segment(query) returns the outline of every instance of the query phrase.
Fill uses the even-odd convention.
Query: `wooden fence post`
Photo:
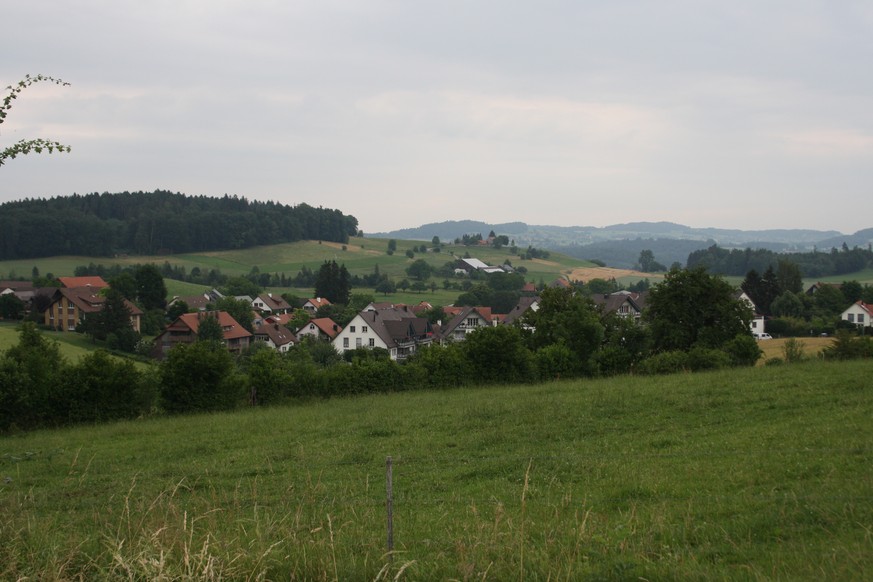
[[[393,551],[394,547],[393,538],[393,477],[392,458],[388,455],[386,462],[386,487],[387,499],[386,503],[387,507],[387,545],[389,556],[389,560],[393,563]]]

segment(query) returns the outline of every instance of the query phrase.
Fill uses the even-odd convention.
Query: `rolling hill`
[[[430,241],[436,235],[442,240],[452,240],[465,234],[481,233],[485,235],[492,230],[498,235],[505,234],[521,247],[532,246],[558,251],[580,259],[599,260],[617,268],[633,268],[642,249],[653,250],[657,259],[668,266],[676,261],[683,265],[691,252],[716,244],[725,248],[762,248],[779,252],[823,250],[843,245],[866,247],[873,241],[873,229],[865,229],[849,236],[835,231],[822,231],[806,229],[741,230],[737,229],[696,228],[669,222],[638,222],[601,227],[583,226],[564,227],[560,226],[530,225],[520,222],[493,224],[471,220],[462,220],[426,224],[418,227],[368,235],[383,238],[399,238]]]

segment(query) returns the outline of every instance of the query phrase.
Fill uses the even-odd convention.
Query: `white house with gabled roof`
[[[843,311],[840,317],[843,320],[861,327],[873,327],[873,304],[867,304],[860,300]]]

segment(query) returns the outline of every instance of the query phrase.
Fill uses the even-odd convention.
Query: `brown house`
[[[249,346],[253,334],[240,325],[230,314],[224,311],[211,311],[209,312],[186,313],[180,316],[155,338],[155,346],[153,354],[156,358],[162,358],[176,345],[180,343],[192,343],[198,340],[199,323],[206,317],[216,317],[222,327],[224,342],[230,352],[239,353]]]
[[[69,288],[64,287],[55,289],[51,297],[51,302],[44,312],[44,325],[58,331],[74,331],[85,315],[101,311],[106,298],[100,294],[100,287],[84,286]],[[131,325],[136,332],[140,332],[141,318],[143,313],[136,305],[125,299],[125,304],[131,314]]]

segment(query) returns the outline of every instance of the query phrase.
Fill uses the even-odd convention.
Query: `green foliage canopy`
[[[652,287],[647,302],[647,310],[643,313],[651,327],[655,349],[659,351],[688,350],[697,345],[706,348],[719,348],[738,335],[750,334],[750,324],[753,314],[747,304],[735,297],[734,289],[720,277],[708,274],[703,267],[690,269],[673,269],[667,273],[664,280]]]

